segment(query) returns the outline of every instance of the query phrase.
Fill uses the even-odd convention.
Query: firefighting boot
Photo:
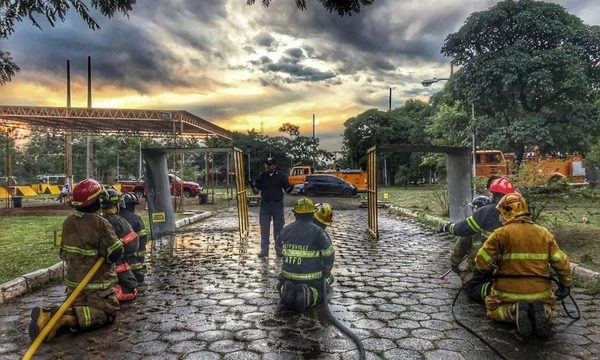
[[[532,314],[533,326],[537,335],[543,338],[548,338],[551,334],[551,325],[550,321],[551,315],[551,310],[542,303],[540,302],[536,302],[530,305],[530,310]]]
[[[295,295],[295,285],[292,281],[286,280],[286,282],[285,280],[280,288],[280,295],[282,304],[288,309],[294,309]]]
[[[295,296],[294,309],[298,312],[303,312],[310,306],[311,302],[310,295],[310,291],[309,287],[305,284],[297,284],[295,288]]]
[[[521,336],[526,337],[530,336],[532,332],[532,324],[531,320],[529,316],[529,303],[525,302],[517,302],[519,303],[512,304],[510,308],[510,316],[515,322],[517,326],[518,331]]]
[[[58,306],[55,306],[49,309],[47,308],[41,309],[43,308],[35,307],[32,311],[31,317],[32,319],[29,328],[29,335],[32,341],[34,341],[42,330],[58,310]],[[67,326],[72,329],[77,328],[78,324],[76,317],[73,314],[72,310],[69,310],[62,316],[50,331],[44,340],[45,342],[49,342],[55,337],[58,330],[63,327]]]

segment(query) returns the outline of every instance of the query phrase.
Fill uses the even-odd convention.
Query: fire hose
[[[473,279],[463,284],[456,294],[451,307],[451,311],[453,318],[459,325],[481,341],[483,343],[496,353],[499,357],[505,360],[509,359],[490,343],[480,335],[456,318],[455,309],[456,303],[461,293],[470,283]],[[570,311],[567,308],[565,302],[565,298],[560,299],[562,306],[567,316],[575,321],[579,320],[581,317],[581,312],[574,298],[569,294],[568,296],[574,305],[576,310],[576,315],[572,315]],[[492,278],[514,278],[533,277],[546,279],[559,284],[558,278],[552,277],[548,277],[536,275],[502,275],[500,276],[495,276]],[[447,275],[451,273],[452,269],[450,269],[443,274],[439,276],[439,280],[444,280]]]
[[[327,285],[326,278],[323,271],[322,282],[322,291],[323,295],[322,308],[329,320],[343,333],[351,339],[352,339],[357,346],[359,353],[359,360],[363,360],[366,359],[365,351],[364,346],[360,338],[349,329],[347,328],[336,319],[331,312],[327,300]],[[325,269],[325,266],[323,265],[322,254],[321,259],[322,268]]]

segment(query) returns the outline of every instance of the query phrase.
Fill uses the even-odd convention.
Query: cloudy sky
[[[168,109],[184,109],[231,130],[263,129],[268,134],[276,134],[281,123],[290,122],[300,126],[302,135],[312,135],[312,113],[316,114],[317,122],[316,130],[324,149],[339,150],[344,120],[370,108],[387,109],[389,88],[393,88],[393,107],[401,106],[407,98],[425,98],[441,88],[439,84],[425,89],[419,84],[423,78],[449,76],[448,60],[439,53],[445,36],[457,30],[471,12],[486,9],[497,2],[490,0],[375,0],[375,4],[350,17],[341,17],[329,13],[314,1],[309,1],[309,8],[303,12],[297,9],[292,0],[273,0],[271,7],[247,6],[245,0],[139,0],[128,18],[120,16],[111,19],[97,18],[103,30],[91,32],[75,14],[53,28],[44,23],[42,32],[27,22],[18,25],[14,34],[7,40],[0,41],[0,49],[11,53],[22,70],[10,84],[0,87],[0,104],[65,106],[66,102],[66,60],[71,59],[73,106],[86,106],[86,58],[91,55],[93,65],[93,106],[98,107]],[[600,0],[554,0],[590,24],[600,24]]]

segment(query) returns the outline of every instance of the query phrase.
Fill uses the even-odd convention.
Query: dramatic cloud
[[[239,130],[264,127],[267,133],[275,133],[283,121],[298,124],[303,131],[310,132],[312,114],[316,113],[321,122],[317,129],[322,145],[329,149],[340,149],[339,137],[345,120],[369,108],[387,109],[389,88],[393,88],[393,106],[399,106],[410,97],[425,99],[440,89],[443,83],[424,89],[420,83],[424,78],[449,76],[448,61],[440,53],[445,36],[458,30],[470,13],[483,10],[498,2],[494,0],[427,0],[413,1],[379,0],[356,15],[341,17],[329,13],[317,2],[309,2],[307,11],[299,11],[292,1],[276,1],[268,8],[238,0],[139,0],[129,17],[118,16],[108,19],[95,14],[103,30],[93,32],[76,16],[71,14],[54,28],[44,23],[42,32],[27,22],[18,25],[14,34],[0,43],[0,48],[11,53],[22,70],[11,83],[0,88],[0,96],[6,104],[65,105],[65,61],[71,59],[74,102],[85,104],[86,58],[92,55],[95,106],[134,108],[163,108],[188,110],[228,128]],[[600,3],[596,0],[555,0],[589,24],[600,22]]]

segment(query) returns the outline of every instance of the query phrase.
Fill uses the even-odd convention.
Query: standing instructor
[[[261,173],[256,181],[250,180],[249,182],[254,194],[261,193],[261,200],[259,216],[259,220],[261,232],[261,250],[258,256],[262,258],[268,257],[270,244],[269,238],[271,218],[273,219],[274,235],[274,243],[285,223],[283,211],[283,190],[289,193],[294,189],[289,183],[287,176],[283,173],[276,169],[276,161],[270,156],[265,162],[265,171]]]

